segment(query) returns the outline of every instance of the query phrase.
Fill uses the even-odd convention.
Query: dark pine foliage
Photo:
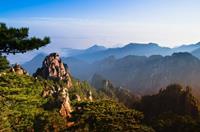
[[[9,63],[5,56],[0,56],[0,72],[8,68],[9,67]]]
[[[198,102],[194,97],[191,92],[191,88],[187,87],[184,91],[181,85],[176,84],[172,84],[167,87],[167,88],[163,90],[161,89],[158,94],[147,96],[142,97],[141,101],[136,105],[137,109],[144,112],[145,120],[147,124],[151,125],[156,131],[163,132],[188,132],[192,131],[195,132],[200,131],[200,127],[199,123],[200,119],[199,117]]]
[[[4,53],[8,54],[11,53],[15,54],[16,53],[24,53],[31,50],[37,49],[50,43],[50,38],[48,37],[44,37],[44,39],[42,39],[34,37],[29,38],[28,36],[29,30],[28,28],[12,28],[14,27],[8,28],[5,23],[0,23],[0,54]]]
[[[81,96],[83,102],[78,102],[74,100],[71,100],[71,105],[74,111],[71,113],[73,118],[67,120],[59,115],[59,108],[52,104],[55,102],[55,98],[52,96],[45,98],[41,96],[43,89],[46,85],[49,87],[57,85],[54,81],[39,79],[41,78],[36,79],[32,77],[25,75],[19,75],[11,73],[7,73],[0,76],[0,131],[53,131],[100,131],[104,132],[109,131],[124,131],[149,132],[154,131],[152,128],[145,125],[141,122],[143,117],[143,113],[138,111],[129,109],[122,105],[114,101],[108,100],[95,100],[95,97],[93,102],[89,102],[83,98],[88,98],[86,94],[88,90],[92,90],[86,82],[78,82],[81,84],[69,93],[71,94],[80,94],[78,93],[83,92]],[[71,122],[75,124],[68,128],[68,126]],[[98,92],[94,97],[98,96]],[[46,107],[50,108],[52,109],[47,109]],[[75,85],[75,80],[73,80]]]
[[[43,80],[37,80],[32,77],[24,75],[19,75],[11,73],[6,73],[5,75],[1,75],[0,78],[0,131],[3,132],[20,131],[18,132],[25,131],[35,131],[39,132],[48,131],[60,131],[66,127],[65,119],[63,119],[58,112],[60,110],[55,108],[53,111],[46,110],[42,107],[48,102],[49,102],[50,98],[43,98],[41,95],[43,89],[46,83],[47,84],[51,86],[54,83],[49,81]]]
[[[72,113],[72,117],[70,120],[76,124],[66,130],[71,131],[78,131],[82,132],[83,131],[104,132],[116,132],[121,131],[142,132],[155,132],[152,128],[145,125],[141,123],[143,116],[142,112],[141,112],[134,110],[129,109],[122,105],[114,101],[108,100],[98,100],[100,101],[90,102],[79,102],[73,105],[77,109]]]

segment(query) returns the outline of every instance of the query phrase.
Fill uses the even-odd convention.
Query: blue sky
[[[196,0],[6,0],[2,0],[0,7],[0,21],[5,22],[10,26],[14,26],[18,27],[25,26],[30,27],[30,36],[37,36],[41,37],[46,36],[50,36],[52,40],[52,43],[44,49],[49,51],[58,50],[61,48],[86,48],[94,44],[103,45],[107,47],[111,47],[122,46],[131,42],[137,42],[144,43],[153,42],[158,43],[162,46],[168,46],[172,47],[183,44],[195,43],[200,41],[200,35],[199,31],[200,27],[200,19],[199,15],[200,9],[200,1]]]

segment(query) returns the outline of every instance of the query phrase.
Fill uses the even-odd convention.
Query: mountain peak
[[[141,47],[142,46],[160,46],[158,44],[150,42],[151,43],[130,43],[124,46],[125,47],[139,46]]]
[[[106,48],[106,47],[98,45],[96,45],[96,44],[92,46],[85,50],[90,51],[96,51],[105,50]]]
[[[58,53],[52,53],[45,57],[45,58],[43,62],[43,63],[42,67],[37,69],[36,73],[34,75],[35,77],[39,76],[44,78],[46,79],[61,80],[65,80],[67,82],[67,86],[68,88],[72,87],[71,77],[70,76],[69,71],[62,61]]]
[[[185,57],[183,58],[188,57],[193,57],[191,58],[195,57],[191,54],[187,52],[180,52],[176,53],[173,53],[172,56],[175,57]]]
[[[149,44],[148,42],[148,45],[159,46],[157,43],[150,42]]]

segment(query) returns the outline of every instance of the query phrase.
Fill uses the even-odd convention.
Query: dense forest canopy
[[[199,105],[198,100],[192,95],[191,90],[192,90],[189,86],[184,89],[181,85],[177,84],[171,84],[173,85],[169,85],[166,89],[161,89],[158,94],[153,95],[149,95],[143,96],[139,103],[137,104],[135,108],[139,110],[144,112],[144,117],[145,117],[144,121],[151,126],[157,131],[164,132],[172,132],[170,131],[179,132],[196,132],[200,131],[200,126]]]

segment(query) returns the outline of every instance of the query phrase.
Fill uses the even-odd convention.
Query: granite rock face
[[[72,83],[69,71],[67,65],[64,65],[64,64],[61,59],[58,53],[51,53],[50,55],[46,56],[46,57],[43,62],[42,67],[37,69],[36,73],[34,75],[35,77],[40,76],[46,79],[61,80],[66,81],[67,85],[68,88],[72,87]]]
[[[71,102],[69,97],[68,88],[63,86],[56,85],[54,86],[50,86],[46,84],[41,95],[44,98],[50,97],[54,97],[55,101],[54,103],[56,102],[59,107],[59,111],[60,115],[64,117],[69,118],[71,117],[71,114],[69,114],[73,111],[71,107]]]
[[[71,108],[69,96],[68,89],[72,87],[72,82],[68,68],[62,61],[58,53],[51,53],[50,55],[46,56],[44,60],[41,68],[38,68],[36,72],[33,76],[37,77],[39,76],[46,79],[58,80],[62,80],[67,83],[66,84],[65,86],[50,86],[46,85],[43,90],[42,95],[44,97],[52,96],[55,98],[56,102],[59,102],[60,108],[59,112],[61,116],[68,118],[72,117],[71,116],[72,108]]]
[[[60,95],[59,100],[62,102],[61,107],[59,112],[61,116],[69,118],[71,117],[71,114],[70,113],[72,112],[72,108],[71,108],[69,96],[68,89],[66,88],[62,88],[62,90],[60,92],[59,97]]]

